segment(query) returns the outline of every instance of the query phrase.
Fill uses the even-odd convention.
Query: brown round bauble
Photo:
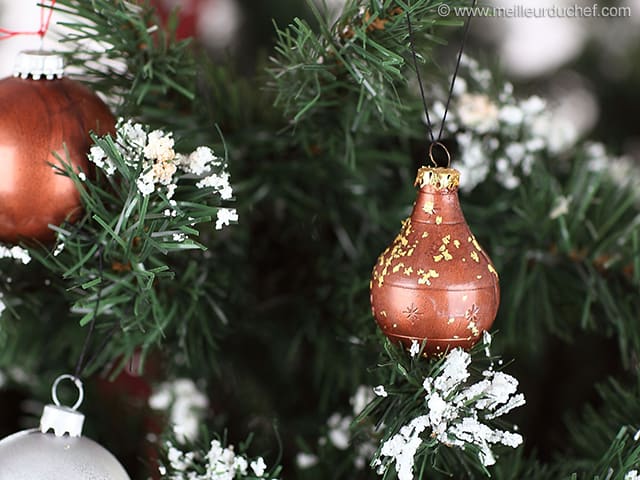
[[[380,256],[373,270],[371,285],[371,303],[374,316],[383,333],[394,342],[402,342],[408,349],[414,339],[421,344],[426,340],[424,354],[436,356],[456,347],[471,348],[491,326],[496,316],[499,304],[499,290],[498,275],[489,258],[473,236],[463,216],[458,197],[459,172],[453,169],[424,167],[419,170],[416,183],[420,188],[411,216],[404,221],[401,232],[394,241]]]
[[[61,165],[55,154],[70,162],[73,167],[88,171],[87,154],[91,144],[89,131],[101,135],[113,132],[115,120],[108,108],[94,93],[79,83],[66,78],[49,80],[43,78],[38,80],[18,78],[6,78],[0,81],[0,242],[12,243],[37,241],[48,243],[54,239],[54,233],[47,225],[76,220],[81,211],[80,195],[71,179],[58,173],[50,164]]]

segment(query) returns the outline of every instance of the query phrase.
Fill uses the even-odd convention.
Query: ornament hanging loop
[[[428,155],[430,160],[434,167],[438,167],[439,166],[433,156],[433,149],[435,145],[440,148],[445,152],[447,159],[447,168],[450,168],[451,164],[451,157],[450,153],[444,144],[438,141],[431,143],[428,150]]]
[[[84,399],[84,390],[82,381],[79,378],[69,374],[65,374],[58,377],[55,381],[52,387],[51,394],[52,392],[52,398],[56,406],[62,406],[59,400],[57,392],[58,387],[61,382],[65,380],[71,380],[77,388],[78,392],[78,398],[75,404],[70,408],[75,411],[79,408],[82,403]]]

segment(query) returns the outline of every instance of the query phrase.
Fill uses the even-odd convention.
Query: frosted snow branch
[[[219,440],[213,440],[209,446],[209,450],[205,452],[185,452],[170,442],[166,444],[167,452],[166,464],[159,465],[159,470],[162,477],[172,480],[234,480],[246,478],[251,479],[261,479],[278,480],[273,476],[278,474],[267,470],[267,465],[262,457],[251,459],[242,453],[236,453],[233,445],[224,447]],[[274,470],[279,471],[279,467]]]
[[[433,450],[439,445],[478,452],[477,456],[483,467],[493,465],[496,460],[491,446],[498,444],[515,448],[523,442],[521,435],[493,427],[490,422],[525,404],[524,394],[517,393],[518,381],[513,377],[490,367],[474,378],[470,369],[472,358],[470,354],[460,349],[454,349],[447,356],[424,380],[422,386],[422,406],[417,416],[394,432],[389,433],[377,452],[377,457],[372,464],[379,474],[383,474],[394,465],[399,480],[412,480],[416,453],[422,447]],[[490,343],[490,339],[485,339],[485,348]]]
[[[87,158],[111,178],[118,170],[118,165],[132,170],[137,176],[135,183],[140,194],[144,197],[163,192],[167,199],[171,199],[180,191],[182,184],[193,185],[198,189],[209,189],[222,200],[230,200],[233,196],[233,189],[230,183],[230,177],[224,160],[216,155],[209,147],[203,146],[186,155],[178,153],[174,150],[175,142],[172,133],[159,130],[149,131],[148,126],[119,119],[116,129],[116,136],[113,144],[117,153],[117,159],[100,145],[93,145]],[[217,231],[239,219],[236,210],[231,208],[220,208],[217,214],[216,227]],[[176,241],[180,241],[180,237],[176,237]]]

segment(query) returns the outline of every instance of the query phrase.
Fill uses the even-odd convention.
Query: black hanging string
[[[446,149],[440,142],[453,94],[454,85],[458,75],[462,56],[468,35],[471,19],[473,15],[471,10],[464,27],[463,36],[449,90],[442,122],[436,139],[433,132],[433,126],[430,117],[427,104],[426,97],[418,63],[415,45],[413,30],[409,10],[407,10],[406,14],[408,30],[409,42],[420,90],[421,96],[426,117],[429,136],[431,140],[431,148],[435,145],[440,145],[446,152]],[[475,8],[478,0],[473,0],[471,9]]]
[[[410,14],[408,10],[406,13],[408,30],[410,45],[412,55],[422,100],[423,106],[427,121],[428,131],[432,143],[436,142],[434,135],[427,104],[426,97],[417,58],[414,40],[412,24],[410,18]]]
[[[102,293],[103,273],[103,247],[101,246],[98,251],[99,277],[100,282],[98,290],[92,319],[89,325],[89,329],[85,338],[83,346],[75,368],[74,375],[75,378],[79,378],[87,364],[85,364],[85,358],[88,351],[95,328],[97,320]],[[104,342],[100,349],[104,348]]]

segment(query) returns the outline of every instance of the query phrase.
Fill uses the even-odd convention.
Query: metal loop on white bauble
[[[52,387],[52,398],[56,406],[62,406],[57,394],[57,389],[60,383],[64,380],[71,380],[77,388],[78,392],[78,398],[75,404],[70,408],[73,410],[77,410],[83,402],[84,398],[84,394],[83,383],[79,378],[69,374],[63,374],[56,379]]]

